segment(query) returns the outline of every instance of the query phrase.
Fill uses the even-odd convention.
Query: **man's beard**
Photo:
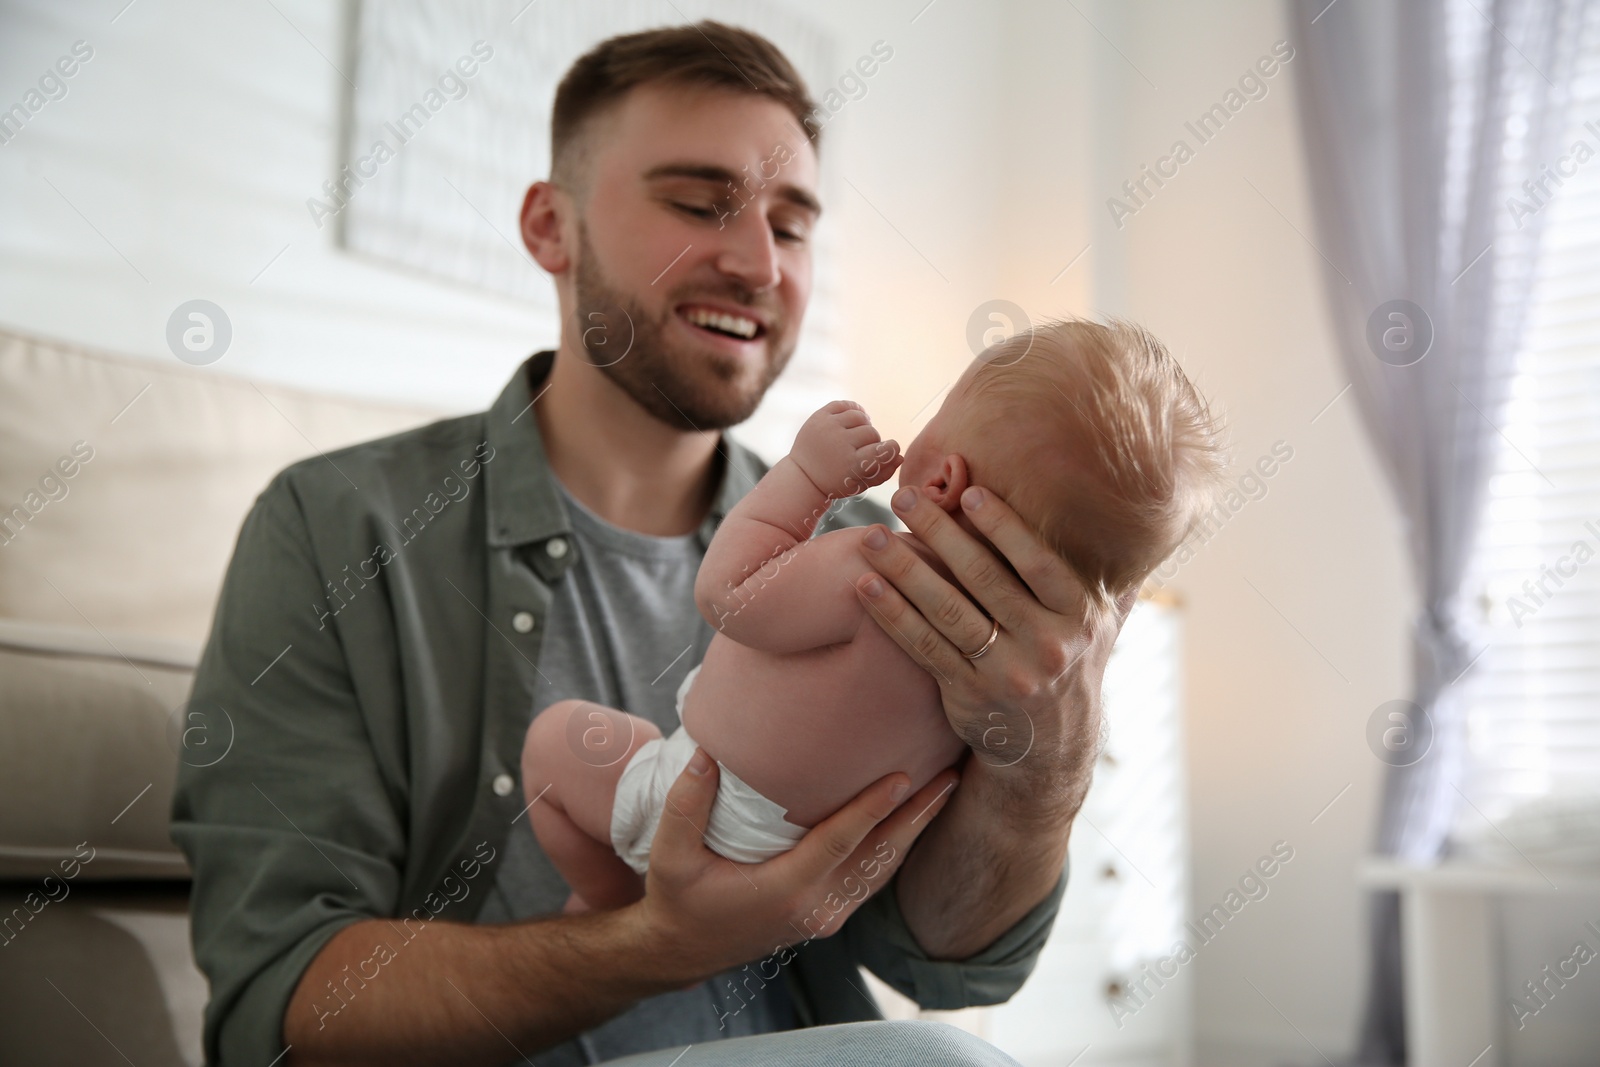
[[[769,306],[766,362],[756,383],[740,386],[741,369],[716,353],[693,349],[668,338],[677,305],[697,298],[718,299],[751,308],[756,302],[747,288],[731,282],[712,289],[691,285],[673,291],[661,314],[653,319],[638,302],[606,280],[584,228],[580,222],[578,259],[574,279],[580,353],[651,415],[680,430],[720,430],[747,420],[791,357],[796,342],[785,335],[785,321]]]

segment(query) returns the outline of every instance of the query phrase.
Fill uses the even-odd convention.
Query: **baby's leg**
[[[602,705],[580,700],[562,700],[537,714],[527,733],[522,756],[522,776],[529,817],[539,843],[579,900],[569,902],[566,911],[621,908],[643,896],[643,879],[616,854],[611,844],[610,827],[617,782],[636,749],[662,735],[654,723]]]

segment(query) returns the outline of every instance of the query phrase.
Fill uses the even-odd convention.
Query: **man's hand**
[[[644,898],[624,908],[506,924],[474,925],[437,920],[413,944],[392,919],[353,922],[331,938],[304,973],[284,1017],[283,1037],[292,1048],[289,1064],[502,1062],[511,1051],[521,1059],[613,1017],[642,998],[684,988],[802,941],[835,933],[864,901],[888,884],[918,837],[949,799],[959,775],[948,769],[915,794],[897,801],[893,790],[909,783],[903,772],[885,776],[807,834],[792,850],[761,864],[737,864],[709,850],[701,839],[718,789],[718,769],[708,757],[704,775],[684,770],[670,791],[652,851]],[[396,944],[378,979],[368,979],[349,1002],[330,993],[372,957],[375,944]]]
[[[988,547],[913,487],[906,487],[891,501],[911,531],[937,554],[978,605],[940,576],[899,537],[864,538],[863,551],[876,572],[862,575],[855,588],[884,632],[936,678],[949,724],[974,750],[964,769],[963,786],[897,878],[897,900],[908,927],[931,959],[965,959],[985,949],[1047,896],[1063,874],[1069,832],[1091,782],[1099,735],[1101,681],[1110,650],[1137,593],[1130,593],[1109,611],[1095,611],[1080,579],[994,493],[972,486],[963,491],[960,506]],[[983,648],[997,622],[996,642],[975,660],[964,655]]]
[[[864,409],[854,402],[841,400],[829,403],[810,416],[799,432],[790,455],[819,491],[831,499],[853,496],[888,479],[903,459],[896,441],[882,441]]]
[[[945,804],[960,776],[953,768],[943,771],[916,793],[902,800],[894,795],[910,783],[899,771],[875,782],[844,807],[811,829],[792,850],[759,864],[739,864],[710,850],[702,839],[718,789],[719,768],[700,748],[694,759],[672,786],[652,848],[644,898],[629,907],[638,915],[644,949],[660,961],[679,960],[686,980],[694,982],[808,939],[833,935],[864,901],[887,885],[918,837]],[[699,760],[706,769],[699,775],[694,770]]]
[[[1007,769],[1035,806],[1057,805],[1073,815],[1088,788],[1098,741],[1100,684],[1109,652],[1135,597],[1131,593],[1110,612],[1096,612],[1080,579],[1066,563],[1048,549],[1005,502],[989,491],[970,486],[960,498],[964,513],[1006,563],[914,487],[898,490],[892,502],[910,530],[940,557],[977,604],[944,579],[899,538],[886,536],[880,548],[866,538],[862,549],[877,573],[864,575],[855,583],[879,626],[938,681],[951,727],[974,749],[974,759],[993,769]],[[1000,624],[994,644],[976,660],[965,657],[988,642],[994,622]]]

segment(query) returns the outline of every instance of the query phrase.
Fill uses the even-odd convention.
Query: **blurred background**
[[[1152,328],[1228,418],[1235,471],[1222,512],[1153,578],[1107,674],[1107,741],[1094,792],[1072,835],[1072,875],[1056,932],[1030,984],[1009,1004],[953,1016],[1027,1064],[1270,1065],[1371,1062],[1534,1067],[1600,1062],[1600,687],[1600,392],[1600,87],[1600,30],[1593,4],[1472,0],[1159,3],[1155,0],[613,1],[8,0],[0,8],[0,221],[0,506],[13,516],[0,551],[0,664],[0,811],[0,1042],[27,1040],[6,1062],[197,1063],[202,980],[187,962],[180,859],[164,840],[174,717],[240,517],[273,472],[296,457],[489,403],[525,356],[558,340],[553,290],[515,236],[522,190],[547,172],[549,107],[558,75],[588,45],[620,31],[712,17],[766,33],[789,53],[826,111],[818,285],[799,355],[738,438],[775,460],[809,411],[839,395],[860,400],[886,435],[908,442],[977,348],[1031,321],[1067,315],[1126,315]],[[344,196],[329,184],[464,54],[480,59],[398,154]],[[23,900],[86,837],[100,848],[64,900],[36,909]],[[916,1010],[875,984],[889,1015]]]

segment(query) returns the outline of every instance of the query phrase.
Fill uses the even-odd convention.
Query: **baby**
[[[724,518],[697,572],[697,607],[717,630],[700,665],[690,671],[676,694],[681,726],[665,739],[652,722],[585,701],[560,700],[539,713],[527,734],[521,765],[530,818],[539,842],[574,892],[566,911],[621,907],[638,899],[667,792],[699,745],[719,764],[719,792],[704,836],[707,846],[736,862],[756,863],[780,854],[874,781],[897,770],[910,776],[909,796],[958,759],[966,746],[947,723],[936,679],[885,634],[856,593],[854,583],[870,568],[858,546],[870,526],[811,536],[831,502],[885,482],[898,467],[900,486],[915,486],[985,545],[958,502],[970,483],[996,492],[1085,583],[1093,610],[1108,610],[1177,547],[1206,506],[1223,468],[1218,429],[1201,397],[1156,338],[1134,325],[1067,321],[1038,326],[990,347],[968,367],[902,457],[894,441],[882,441],[862,408],[849,401],[833,401],[806,420],[792,448]],[[908,532],[896,533],[947,581],[962,588],[940,558]]]

